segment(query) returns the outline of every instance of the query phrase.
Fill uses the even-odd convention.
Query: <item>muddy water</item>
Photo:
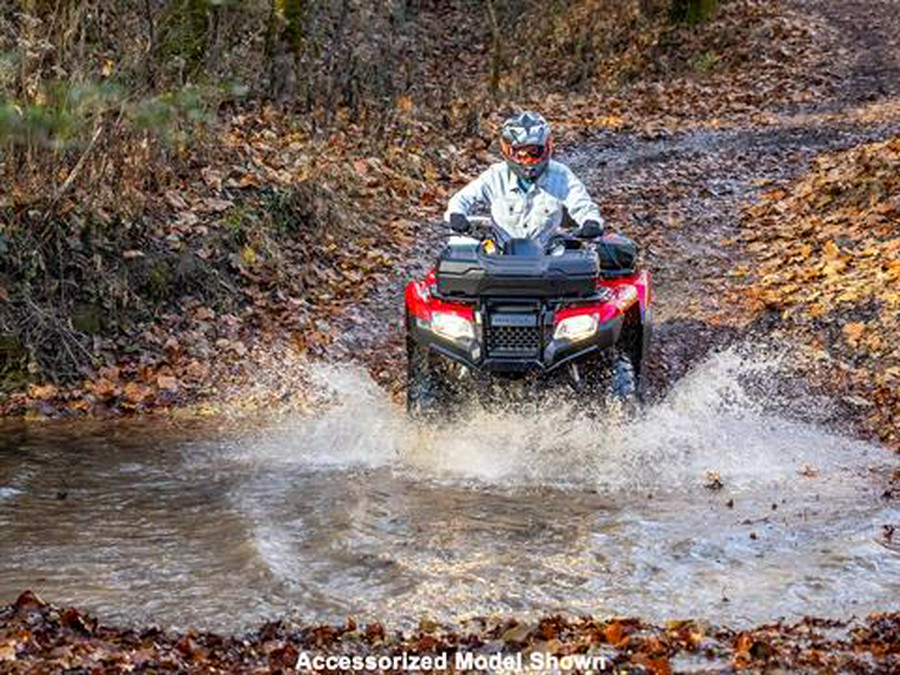
[[[528,412],[482,413],[449,429],[414,428],[358,370],[334,367],[319,374],[336,401],[327,414],[241,429],[171,428],[145,424],[3,427],[0,447],[0,600],[7,601],[28,587],[57,602],[74,603],[117,621],[239,630],[288,613],[309,621],[377,617],[403,627],[427,616],[450,622],[486,612],[529,614],[556,611],[634,614],[657,620],[689,615],[738,624],[808,614],[843,616],[899,607],[900,553],[878,542],[882,525],[900,520],[900,512],[875,494],[881,490],[872,470],[891,461],[891,453],[809,425],[787,421],[763,410],[746,395],[741,381],[764,374],[771,366],[730,352],[712,357],[636,421],[586,421],[562,404],[537,416]],[[724,486],[716,492],[703,487],[707,470],[718,471]]]

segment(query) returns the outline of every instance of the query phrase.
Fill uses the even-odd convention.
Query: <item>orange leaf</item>
[[[153,392],[145,385],[138,382],[130,382],[125,385],[123,392],[126,399],[130,402],[136,404],[141,402]]]
[[[657,675],[671,675],[672,671],[671,665],[667,657],[664,656],[655,658],[650,657],[642,653],[638,653],[632,659],[632,663],[641,666],[647,672]]]
[[[99,374],[101,378],[115,382],[114,381],[118,380],[120,373],[120,369],[114,365],[110,367],[103,367],[99,369]]]
[[[186,368],[186,374],[189,379],[196,381],[203,381],[209,374],[209,367],[195,360],[190,362]]]
[[[157,385],[160,390],[177,391],[179,384],[178,380],[174,376],[162,375],[157,376]]]
[[[44,385],[35,385],[33,384],[28,386],[28,395],[33,399],[46,401],[55,397],[58,393],[58,389],[52,384]]]
[[[851,346],[856,346],[865,331],[866,327],[864,323],[857,322],[853,323],[844,324],[843,331],[844,337]]]
[[[629,639],[627,627],[617,621],[613,621],[604,628],[604,637],[605,641],[612,645],[617,647],[626,643]]]
[[[145,365],[140,368],[140,375],[142,379],[146,383],[150,383],[154,380],[153,367],[149,365]]]
[[[824,254],[827,259],[834,260],[840,256],[840,250],[836,243],[830,240],[825,245],[823,249]]]
[[[251,174],[245,174],[240,178],[238,182],[238,186],[242,188],[253,187],[259,187],[261,184],[260,180],[255,176]]]
[[[97,380],[88,384],[86,388],[93,392],[98,397],[101,399],[106,399],[111,398],[117,394],[117,388],[115,384],[109,380],[101,377]]]

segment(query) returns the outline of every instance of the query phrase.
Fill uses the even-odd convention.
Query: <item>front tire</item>
[[[634,363],[628,352],[616,350],[613,354],[610,370],[607,397],[610,401],[622,403],[628,405],[633,405],[637,403],[638,395],[638,380]]]
[[[407,336],[407,411],[411,418],[419,418],[433,417],[439,408],[438,382],[427,351]]]
[[[579,394],[585,405],[585,410],[593,411],[590,414],[607,414],[615,410],[622,410],[630,414],[637,409],[638,397],[638,377],[634,363],[629,353],[625,350],[613,348],[602,357],[581,366],[582,381],[578,387]]]

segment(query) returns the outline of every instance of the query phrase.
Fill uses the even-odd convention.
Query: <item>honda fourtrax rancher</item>
[[[408,368],[407,405],[411,416],[438,414],[508,381],[527,379],[540,385],[566,383],[587,402],[632,401],[639,395],[641,372],[651,333],[651,275],[636,267],[635,244],[622,236],[608,236],[588,241],[560,234],[545,246],[532,239],[508,239],[482,219],[475,219],[481,234],[470,237],[452,236],[425,280],[409,282],[405,292]]]

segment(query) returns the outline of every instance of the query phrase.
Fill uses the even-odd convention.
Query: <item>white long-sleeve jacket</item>
[[[507,233],[509,237],[546,239],[558,231],[563,219],[563,206],[579,226],[590,220],[596,221],[602,226],[604,222],[597,205],[590,197],[584,185],[574,173],[564,164],[551,159],[547,168],[535,183],[529,185],[519,180],[505,162],[497,162],[451,197],[444,217],[448,222],[452,213],[467,215],[478,205],[489,205],[493,222]]]

